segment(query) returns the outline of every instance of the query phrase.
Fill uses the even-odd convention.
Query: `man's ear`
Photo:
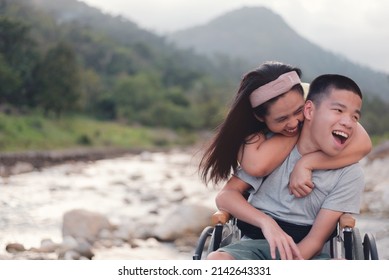
[[[312,119],[315,109],[315,105],[314,104],[311,100],[307,100],[304,106],[304,115],[305,119],[310,120]]]

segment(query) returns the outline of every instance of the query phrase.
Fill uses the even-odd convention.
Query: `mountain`
[[[27,114],[39,109],[47,116],[52,114],[58,116],[76,112],[95,118],[140,126],[197,129],[217,126],[223,108],[220,96],[225,83],[218,83],[209,73],[220,73],[206,56],[198,55],[191,51],[177,49],[160,36],[139,27],[132,21],[123,17],[106,14],[77,0],[0,0],[0,112],[10,111],[9,106],[17,112],[23,111]]]
[[[264,7],[245,7],[220,16],[206,24],[172,33],[167,38],[179,47],[193,50],[200,54],[206,55],[217,61],[220,57],[225,58],[226,56],[239,62],[236,71],[242,73],[246,72],[266,60],[276,60],[295,65],[303,69],[303,79],[309,83],[315,76],[325,73],[340,73],[349,76],[359,83],[366,95],[376,95],[389,101],[389,80],[387,75],[364,66],[354,63],[343,57],[323,49],[319,46],[312,43],[301,36],[290,27],[286,23],[281,16]]]
[[[83,2],[76,0],[15,0],[26,4],[31,5],[40,10],[45,11],[56,19],[56,23],[60,25],[68,23],[78,23],[85,27],[90,27],[103,33],[109,33],[110,36],[122,43],[130,43],[138,41],[147,41],[153,43],[160,44],[163,42],[163,38],[140,28],[135,22],[120,16],[112,16],[105,14],[100,10],[90,6]]]
[[[304,39],[295,32],[278,16],[269,10],[261,8],[247,8],[229,13],[205,25],[177,33],[185,36],[181,45],[172,41],[173,37],[159,36],[142,28],[130,20],[123,17],[106,14],[77,0],[0,0],[0,104],[0,110],[9,111],[7,105],[27,113],[34,110],[48,110],[66,113],[79,113],[100,119],[145,126],[193,129],[207,129],[216,127],[224,117],[226,106],[234,92],[242,74],[266,60],[279,60],[300,66],[304,73],[303,80],[307,82],[318,74],[325,72],[338,72],[347,74],[357,80],[367,94],[380,98],[365,99],[363,125],[371,135],[380,135],[389,132],[389,102],[383,102],[383,97],[388,101],[388,83],[385,75],[354,63],[332,53],[326,51]],[[60,106],[59,100],[68,100],[69,94],[53,95],[68,87],[75,96],[67,105],[67,109]],[[195,42],[202,42],[202,44],[196,47]],[[52,106],[46,105],[50,98]],[[63,82],[66,86],[56,87]]]
[[[170,45],[165,38],[141,28],[135,22],[121,16],[113,16],[77,0],[0,0],[0,6],[7,10],[6,16],[16,18],[25,22],[31,26],[35,39],[48,46],[60,40],[70,41],[78,53],[84,56],[85,50],[97,47],[95,57],[89,57],[87,61],[101,64],[101,71],[108,68],[105,62],[99,60],[122,60],[122,64],[127,63],[129,68],[139,68],[145,65],[151,68],[167,68],[163,64],[170,61],[175,61],[170,63],[171,67],[184,68],[189,71],[203,72],[207,67],[209,72],[214,70],[212,64],[206,57],[185,51],[179,50]],[[130,50],[138,66],[131,66],[127,60],[122,58],[122,53]],[[118,55],[112,53],[113,48],[121,48]],[[89,45],[85,46],[85,41],[89,41]],[[110,57],[104,57],[103,51]],[[104,50],[99,50],[103,46]],[[101,58],[96,58],[98,54]]]

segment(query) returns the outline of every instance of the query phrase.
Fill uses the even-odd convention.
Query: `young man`
[[[304,155],[320,150],[331,157],[339,154],[352,140],[361,114],[362,94],[357,84],[346,76],[326,74],[318,77],[311,84],[304,110],[305,119],[298,142],[286,160],[265,179],[253,177],[239,169],[218,194],[216,199],[216,203],[219,209],[227,211],[240,220],[247,223],[243,230],[244,236],[241,241],[222,248],[208,255],[208,259],[307,259],[318,258],[322,247],[336,227],[337,222],[342,213],[359,213],[361,195],[364,187],[363,171],[359,164],[354,164],[343,168],[332,170],[314,170],[312,176],[315,187],[309,196],[298,198],[291,194],[288,189],[289,177],[296,162]],[[251,192],[248,202],[243,195],[247,191]]]

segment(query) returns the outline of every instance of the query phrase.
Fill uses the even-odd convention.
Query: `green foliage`
[[[83,111],[89,115],[93,115],[98,109],[98,104],[103,98],[104,100],[105,86],[101,76],[92,69],[87,69],[83,71],[80,71],[80,77],[81,81],[80,92],[79,106],[81,111]],[[112,117],[108,117],[108,119],[112,119]]]
[[[115,147],[133,149],[149,149],[156,146],[165,147],[180,145],[189,145],[194,143],[197,139],[189,136],[183,137],[179,134],[166,130],[153,130],[141,127],[134,127],[122,125],[115,122],[103,122],[80,116],[65,116],[60,119],[51,120],[38,115],[22,116],[7,116],[0,113],[0,152],[11,151],[57,149],[62,149],[80,147]]]
[[[21,87],[22,81],[18,74],[12,69],[8,63],[6,63],[4,59],[2,54],[0,54],[0,83],[1,87],[0,96],[0,102],[3,103],[9,103],[13,104],[14,102],[12,97],[13,93],[14,93]]]
[[[8,17],[0,16],[0,80],[1,84],[0,93],[0,102],[11,104],[17,106],[28,105],[30,101],[29,92],[28,92],[32,81],[31,72],[37,60],[37,55],[34,50],[34,43],[29,36],[29,27],[20,21],[7,18]]]
[[[376,137],[380,135],[384,135],[389,133],[389,102],[385,101],[378,97],[368,96],[364,98],[361,123],[365,128],[369,135]]]
[[[62,112],[68,112],[75,109],[80,96],[80,82],[79,69],[76,60],[75,54],[71,48],[66,44],[60,42],[57,46],[50,50],[48,52],[42,61],[37,67],[35,75],[36,82],[35,93],[35,99],[37,104],[44,109],[46,115],[51,112],[53,112],[58,116],[60,116]]]
[[[121,123],[143,125],[153,127],[166,127],[176,129],[198,129],[213,124],[212,120],[223,105],[219,102],[219,107],[209,106],[208,114],[212,114],[212,119],[207,115],[201,115],[207,110],[202,110],[218,87],[215,83],[207,87],[207,98],[198,98],[201,88],[195,85],[201,84],[212,68],[211,63],[189,51],[179,51],[166,44],[164,40],[140,30],[135,26],[121,20],[113,19],[103,27],[101,23],[110,17],[84,10],[85,15],[89,13],[93,24],[87,23],[81,19],[69,21],[56,21],[55,17],[62,19],[62,12],[67,4],[60,9],[54,2],[46,1],[42,9],[28,8],[28,3],[22,0],[10,1],[6,0],[8,11],[3,14],[8,17],[6,23],[13,20],[15,27],[8,29],[7,36],[19,37],[21,42],[28,41],[32,32],[38,40],[31,45],[32,49],[41,55],[30,70],[29,76],[35,78],[29,81],[29,87],[24,97],[21,93],[19,84],[25,82],[1,57],[5,52],[0,52],[0,70],[6,86],[17,93],[12,95],[20,98],[11,103],[9,98],[3,98],[4,102],[17,106],[27,104],[32,111],[40,107],[47,116],[51,114],[58,116],[78,109],[82,113],[105,120],[115,120]],[[70,0],[68,8],[74,9],[79,5]],[[84,138],[80,138],[80,142],[89,142]],[[128,26],[130,29],[122,29],[121,25]],[[116,36],[119,29],[123,36]],[[50,13],[43,10],[49,7]],[[130,39],[125,34],[132,35]],[[95,26],[101,27],[100,31]],[[211,108],[216,111],[211,113]]]
[[[224,54],[216,54],[213,61],[190,50],[180,50],[166,42],[164,38],[140,29],[136,25],[125,19],[106,15],[75,0],[59,1],[0,0],[0,110],[18,114],[8,116],[0,115],[0,148],[13,149],[18,145],[24,149],[49,148],[67,146],[151,145],[166,146],[172,143],[189,143],[195,140],[197,131],[213,129],[221,123],[243,72],[248,70],[247,62],[242,58],[232,59]],[[365,100],[362,123],[371,135],[383,135],[389,131],[388,105],[380,99]],[[233,48],[242,47],[242,40],[227,43],[220,39],[221,47]],[[53,115],[64,118],[50,121],[31,112],[44,112],[45,117]],[[69,114],[75,112],[89,118],[69,118]],[[139,127],[147,127],[159,131],[153,135],[148,129]],[[313,71],[305,62],[301,68]],[[250,58],[257,57],[261,56],[248,54]],[[315,60],[315,65],[324,65]],[[174,130],[174,136],[167,131]],[[115,122],[115,125],[103,121]]]
[[[118,114],[118,118],[127,120],[131,123],[135,123],[140,121],[139,115],[138,113],[146,111],[155,103],[161,101],[161,87],[160,82],[157,76],[150,73],[140,73],[131,77],[126,75],[118,79],[113,89],[114,101],[115,99]]]
[[[151,126],[162,127],[166,127],[168,126],[174,129],[183,128],[188,129],[192,129],[196,128],[196,119],[194,113],[190,109],[178,106],[170,102],[166,101],[162,102],[153,104],[147,114],[143,113],[140,114],[140,117],[145,124]]]

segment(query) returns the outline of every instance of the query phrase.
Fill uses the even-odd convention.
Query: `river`
[[[210,187],[205,187],[200,181],[196,172],[197,159],[192,152],[178,150],[165,153],[160,152],[125,155],[117,158],[86,162],[73,162],[15,175],[5,178],[0,178],[0,226],[1,230],[0,239],[0,255],[6,255],[5,248],[6,244],[15,242],[20,243],[27,247],[38,247],[42,239],[49,238],[59,243],[62,239],[62,217],[65,212],[74,209],[85,209],[102,213],[115,223],[119,224],[130,218],[147,220],[151,213],[161,213],[170,206],[168,201],[178,201],[187,200],[196,201],[212,209],[217,190]],[[129,249],[124,246],[96,249],[95,259],[191,259],[192,249],[178,250],[170,243],[161,243],[150,238],[140,247]],[[371,232],[376,236],[379,252],[381,259],[389,259],[389,220],[387,216],[380,214],[368,213],[357,216],[357,225],[362,233]]]

